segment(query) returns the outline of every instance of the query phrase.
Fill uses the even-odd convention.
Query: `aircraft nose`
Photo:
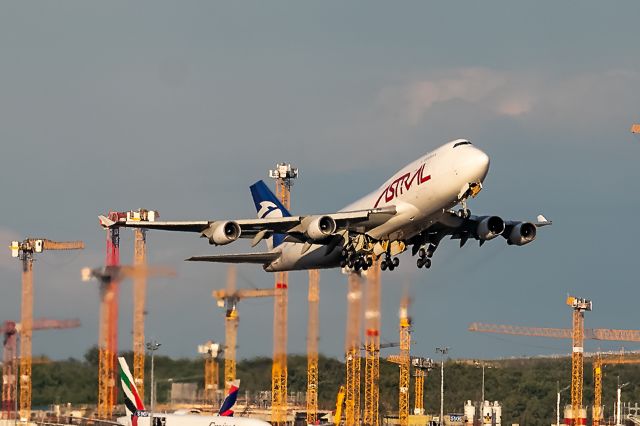
[[[478,175],[480,181],[483,181],[487,174],[489,169],[490,163],[490,159],[488,155],[481,150],[477,150],[477,154],[476,152],[474,162],[475,162]]]

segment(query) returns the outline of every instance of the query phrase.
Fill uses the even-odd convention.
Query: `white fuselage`
[[[257,419],[242,417],[210,416],[191,414],[172,414],[154,413],[154,424],[159,424],[165,426],[272,426],[267,422]],[[137,420],[137,426],[150,426],[150,417],[139,417]],[[132,426],[130,417],[120,417],[117,422],[125,426]]]
[[[412,162],[400,170],[374,191],[342,209],[341,211],[355,211],[395,205],[397,213],[391,219],[368,231],[367,235],[377,240],[405,240],[423,231],[438,221],[445,212],[458,204],[471,183],[482,183],[488,171],[490,161],[487,154],[463,140],[456,140],[446,144]],[[302,243],[286,242],[273,249],[281,252],[281,256],[265,268],[266,272],[335,267],[339,264],[341,246],[328,253],[324,245],[314,245],[302,255]]]

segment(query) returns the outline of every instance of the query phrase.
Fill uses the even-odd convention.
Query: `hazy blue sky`
[[[493,163],[482,194],[469,205],[474,212],[498,214],[506,218],[533,219],[542,211],[555,225],[540,232],[538,241],[526,247],[507,247],[502,239],[458,249],[456,241],[443,244],[430,271],[417,270],[413,259],[403,256],[400,271],[383,274],[383,340],[396,341],[398,304],[404,286],[413,294],[414,353],[432,356],[436,346],[450,345],[452,357],[488,357],[569,352],[569,342],[472,334],[465,330],[472,321],[570,327],[570,310],[563,304],[567,293],[594,299],[594,311],[586,316],[587,327],[639,328],[638,235],[640,139],[629,134],[630,123],[640,120],[640,3],[635,1],[603,2],[362,2],[20,2],[2,2],[0,16],[0,243],[35,235],[58,240],[83,239],[88,247],[81,254],[45,253],[35,264],[35,308],[38,316],[82,319],[82,329],[36,334],[33,351],[56,357],[79,356],[98,339],[98,285],[80,282],[79,268],[104,262],[104,233],[97,225],[97,215],[112,209],[153,208],[165,219],[252,217],[256,214],[247,188],[278,161],[291,161],[302,171],[293,191],[293,211],[300,213],[332,212],[380,185],[393,171],[450,139],[467,137],[491,156]],[[179,277],[149,282],[147,332],[163,342],[162,353],[194,357],[196,345],[208,339],[223,340],[223,311],[215,307],[210,291],[225,284],[226,266],[183,263],[187,256],[249,249],[244,241],[220,250],[189,234],[150,233],[149,252],[151,262],[176,266]],[[321,273],[321,349],[326,354],[339,357],[343,349],[346,281],[338,270]],[[239,357],[272,354],[272,300],[244,301],[240,306]],[[306,330],[306,273],[290,274],[290,352],[304,352]],[[0,259],[0,320],[19,318],[20,266],[7,252]],[[131,349],[131,283],[122,284],[120,347]],[[257,267],[241,267],[239,286],[272,286],[274,278]],[[132,232],[122,232],[122,259],[131,258]]]

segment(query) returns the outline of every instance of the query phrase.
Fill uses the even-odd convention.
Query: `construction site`
[[[0,129],[3,141],[0,192],[3,196],[0,319],[2,336],[0,426],[640,426],[640,328],[637,324],[638,180],[640,58],[636,52],[639,5],[624,1],[613,6],[587,0],[583,8],[565,4],[394,4],[347,2],[337,5],[266,2],[197,2],[138,4],[7,4],[0,15]]]

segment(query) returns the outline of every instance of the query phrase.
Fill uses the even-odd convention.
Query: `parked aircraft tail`
[[[222,404],[218,413],[218,415],[222,416],[226,416],[230,417],[233,416],[234,412],[231,408],[236,404],[239,388],[240,380],[235,380],[230,383],[229,390],[227,395]]]
[[[124,402],[127,415],[131,420],[131,426],[137,426],[137,417],[146,417],[148,414],[145,409],[144,404],[137,389],[127,363],[124,357],[118,357],[119,367],[119,372],[121,384],[124,396]]]

